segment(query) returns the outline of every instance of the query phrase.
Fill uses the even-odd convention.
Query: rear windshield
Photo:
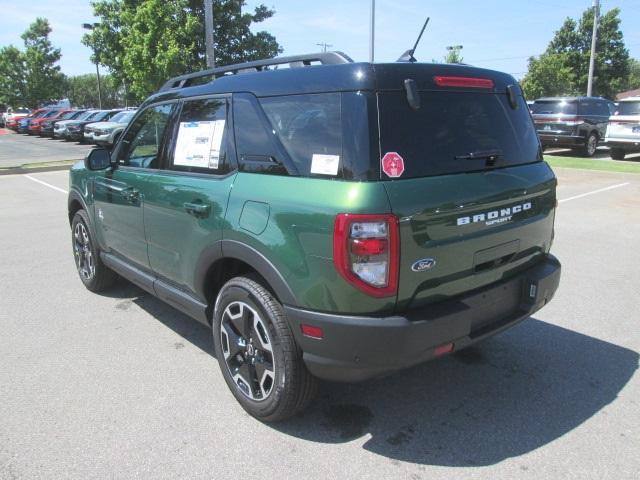
[[[531,105],[531,110],[533,114],[568,114],[577,115],[577,101],[535,101],[533,105]]]
[[[464,92],[428,92],[420,92],[421,107],[415,111],[409,106],[405,92],[380,93],[378,97],[380,121],[381,153],[396,152],[404,159],[405,170],[401,177],[418,177],[475,171],[529,163],[540,160],[538,139],[526,103],[522,97],[517,97],[518,109],[511,108],[507,96],[488,93]]]
[[[620,102],[616,110],[618,115],[640,115],[640,101],[635,102]]]

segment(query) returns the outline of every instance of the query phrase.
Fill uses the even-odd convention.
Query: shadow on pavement
[[[530,318],[507,332],[457,354],[411,368],[382,379],[358,384],[322,384],[318,398],[305,413],[289,421],[271,426],[280,432],[313,442],[342,443],[369,435],[362,448],[397,461],[446,466],[485,466],[527,453],[553,441],[579,426],[613,402],[637,369],[639,356],[637,352],[536,319]],[[127,282],[121,282],[107,295],[125,302],[134,302],[168,327],[202,350],[212,354],[211,330]]]

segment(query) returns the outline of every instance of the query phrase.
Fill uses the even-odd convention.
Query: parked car
[[[61,121],[72,120],[79,117],[86,110],[67,110],[59,116],[60,117],[45,120],[42,124],[40,131],[40,136],[53,137],[54,133],[55,124]]]
[[[30,114],[30,110],[27,108],[19,108],[13,109],[9,108],[2,116],[0,123],[3,128],[7,128],[16,129],[17,127],[18,120],[28,116]]]
[[[174,78],[144,102],[111,152],[97,147],[71,169],[68,208],[73,252],[80,280],[91,292],[106,289],[118,274],[212,328],[215,353],[224,378],[233,395],[250,414],[265,421],[279,421],[301,411],[313,397],[317,378],[350,382],[381,376],[463,348],[517,324],[550,301],[559,284],[560,264],[549,252],[553,241],[557,181],[551,168],[543,160],[536,132],[517,81],[508,74],[467,66],[411,63],[376,64],[354,63],[342,53],[331,52],[244,63]],[[202,84],[201,80],[214,74],[217,80]]]
[[[79,121],[83,121],[91,117],[96,114],[100,110],[87,110],[74,118],[66,120],[56,121],[54,125],[54,130],[53,134],[54,138],[60,138],[64,139],[67,133],[67,125],[74,122]]]
[[[115,110],[100,110],[84,120],[76,120],[69,122],[66,126],[66,132],[64,136],[65,140],[72,141],[78,141],[80,142],[85,140],[84,132],[86,127],[88,124],[102,121],[107,121],[122,110],[117,109]]]
[[[18,122],[16,131],[23,134],[28,133],[28,128],[32,120],[40,118],[45,115],[51,111],[51,109],[46,108],[42,108],[36,110],[29,115],[20,119]]]
[[[92,133],[93,137],[92,138],[94,143],[101,146],[110,147],[114,145],[121,134],[136,113],[136,110],[127,110],[119,113],[113,117],[110,121],[104,122],[100,122],[88,125],[87,128],[91,127],[93,131]]]
[[[562,147],[575,149],[584,156],[590,157],[595,154],[600,141],[604,140],[607,123],[614,103],[603,98],[597,97],[550,97],[536,99],[531,108],[538,135],[544,148],[553,147]]]
[[[42,126],[44,122],[50,119],[55,119],[61,117],[59,116],[70,110],[60,109],[53,109],[48,112],[44,115],[38,118],[31,121],[28,127],[28,134],[33,135],[40,135]]]
[[[623,160],[627,153],[640,152],[640,96],[636,96],[620,100],[615,112],[609,119],[605,139],[606,145],[610,147],[610,155],[612,159],[619,160]]]

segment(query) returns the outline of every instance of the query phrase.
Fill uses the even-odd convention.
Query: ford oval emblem
[[[425,258],[417,261],[412,265],[411,269],[415,272],[420,272],[432,269],[436,264],[436,260],[433,258]]]

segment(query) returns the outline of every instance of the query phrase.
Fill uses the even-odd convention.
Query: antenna
[[[417,61],[414,56],[415,51],[428,24],[430,19],[428,16],[422,28],[412,49],[406,51],[397,61],[400,62],[408,62],[412,63]]]

